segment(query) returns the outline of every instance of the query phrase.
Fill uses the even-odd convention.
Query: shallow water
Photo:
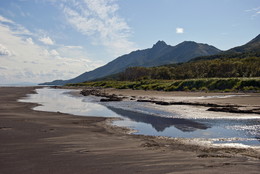
[[[37,94],[31,94],[26,98],[18,100],[22,102],[38,103],[41,105],[34,108],[34,110],[58,112],[66,113],[83,116],[119,117],[123,120],[113,122],[114,125],[128,127],[137,131],[133,134],[138,134],[173,137],[190,138],[200,138],[209,139],[216,143],[237,143],[254,146],[260,146],[260,120],[255,117],[240,117],[244,119],[230,119],[230,113],[228,118],[223,117],[223,113],[217,113],[222,115],[223,118],[211,117],[206,117],[198,118],[197,116],[193,118],[191,114],[185,116],[181,115],[170,106],[161,106],[149,103],[140,103],[133,101],[111,102],[99,102],[100,98],[92,96],[84,97],[77,97],[70,94],[72,90],[43,88],[44,89],[37,89]]]

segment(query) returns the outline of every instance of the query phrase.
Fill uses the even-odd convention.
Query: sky
[[[194,41],[200,43],[206,43],[214,46],[222,50],[226,50],[244,44],[260,34],[260,0],[0,0],[0,84],[9,84],[27,82],[39,83],[59,79],[71,79],[87,71],[90,71],[107,63],[124,54],[127,54],[134,50],[150,48],[159,40],[163,40],[168,44],[173,46],[185,41]]]

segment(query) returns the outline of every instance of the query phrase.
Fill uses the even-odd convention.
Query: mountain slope
[[[228,50],[215,55],[205,56],[199,56],[188,61],[191,62],[192,62],[200,60],[210,60],[217,59],[234,58],[242,58],[250,56],[253,57],[259,57],[260,53],[260,34],[247,43],[241,46],[235,47]]]
[[[126,68],[136,66],[142,66],[147,67],[158,66],[166,64],[185,62],[195,57],[200,56],[204,56],[216,54],[222,51],[212,46],[205,44],[195,43],[197,42],[186,41],[174,46],[167,45],[164,41],[158,41],[152,48],[141,50],[134,51],[129,54],[123,55],[103,66],[96,69],[92,71],[86,72],[73,79],[62,81],[63,80],[58,80],[51,82],[42,84],[45,85],[63,85],[69,83],[76,83],[93,80],[99,78],[105,77],[105,76],[113,74],[124,71]]]
[[[252,52],[260,52],[260,33],[258,36],[253,39],[249,42],[244,45],[237,47],[231,49],[227,51],[224,52],[227,53],[237,53]]]

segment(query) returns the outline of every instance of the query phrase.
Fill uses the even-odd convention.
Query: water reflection
[[[22,99],[18,101],[36,103],[40,104],[40,106],[35,107],[34,110],[44,111],[48,111],[66,113],[82,116],[95,116],[118,117],[118,115],[113,112],[109,110],[104,106],[94,102],[94,98],[75,97],[69,93],[72,90],[60,89],[55,89],[45,88],[41,89],[36,89],[37,94],[30,94],[28,98]]]
[[[121,117],[126,117],[136,122],[140,122],[152,125],[152,126],[155,130],[159,132],[163,132],[165,129],[165,128],[173,126],[180,130],[184,132],[190,132],[195,131],[199,129],[205,130],[206,129],[210,126],[203,124],[190,120],[177,118],[171,118],[155,116],[143,113],[140,113],[127,110],[122,110],[124,109],[109,107],[108,105],[108,108],[117,114],[123,116]]]
[[[100,98],[92,97],[85,97],[81,96],[76,97],[68,94],[72,90],[56,89],[42,88],[44,89],[37,89],[37,94],[32,94],[28,96],[28,98],[20,100],[21,101],[41,104],[41,106],[36,106],[35,110],[67,113],[76,115],[87,116],[119,117],[124,119],[121,121],[115,121],[114,124],[118,126],[124,126],[132,128],[139,131],[135,134],[140,134],[162,136],[189,138],[229,138],[234,139],[234,142],[253,145],[260,145],[259,139],[260,135],[260,119],[245,119],[241,120],[229,119],[184,119],[172,111],[169,113],[167,109],[161,109],[145,102],[141,104],[133,101],[127,102],[118,102],[102,103],[98,102]]]

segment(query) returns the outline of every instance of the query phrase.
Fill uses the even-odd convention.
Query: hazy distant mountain
[[[246,44],[244,45],[233,48],[227,51],[224,52],[228,53],[237,53],[252,52],[260,52],[260,33],[259,35]]]
[[[193,58],[200,56],[214,55],[222,51],[212,46],[208,45],[194,42],[190,41],[186,41],[174,46],[167,45],[164,41],[158,41],[152,48],[141,50],[134,51],[129,54],[124,55],[119,57],[105,65],[96,69],[92,71],[86,72],[73,79],[62,81],[63,80],[58,80],[51,82],[44,83],[43,85],[63,85],[69,83],[76,83],[93,80],[124,71],[127,67],[140,66],[149,67],[184,62],[188,61]]]

